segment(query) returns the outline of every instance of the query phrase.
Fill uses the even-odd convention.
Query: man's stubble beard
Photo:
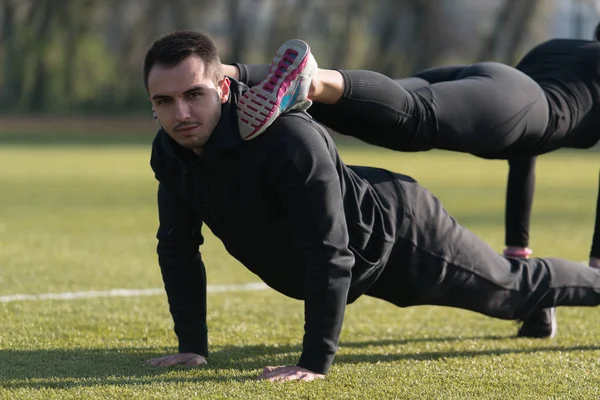
[[[200,137],[196,137],[192,143],[179,143],[182,147],[193,150],[194,149],[198,149],[204,147],[209,140],[217,126],[220,120],[221,114],[220,109],[219,112],[215,112],[208,120],[208,124],[201,124],[200,126],[201,128],[205,127],[209,129],[207,134]]]

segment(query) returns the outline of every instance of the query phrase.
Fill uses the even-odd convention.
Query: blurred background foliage
[[[0,0],[0,115],[100,115],[131,116],[148,114],[149,108],[142,80],[142,62],[146,51],[155,39],[175,29],[194,29],[209,34],[218,44],[223,62],[267,63],[281,43],[292,37],[302,38],[311,44],[320,66],[375,70],[394,77],[401,77],[431,66],[494,60],[514,65],[522,54],[537,43],[552,37],[573,37],[590,38],[598,18],[598,2],[586,0],[203,0]]]

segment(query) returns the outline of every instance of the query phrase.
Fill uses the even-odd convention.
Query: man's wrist
[[[223,67],[224,71],[224,75],[228,76],[234,79],[239,81],[240,79],[240,69],[238,65],[234,64],[229,64],[231,65],[224,64]]]
[[[327,354],[323,355],[317,354],[310,354],[308,355],[304,352],[303,352],[297,365],[298,366],[306,369],[314,373],[326,375],[333,361],[335,354]]]

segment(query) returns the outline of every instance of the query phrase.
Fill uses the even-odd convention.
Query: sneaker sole
[[[260,83],[251,89],[239,100],[239,104],[252,111],[255,115],[250,114],[238,106],[239,116],[240,121],[246,125],[252,127],[251,133],[244,137],[246,141],[256,135],[266,123],[278,117],[285,106],[294,103],[298,94],[297,88],[302,82],[302,77],[297,81],[298,77],[307,65],[311,54],[309,45],[300,40],[290,40],[279,48],[268,76]],[[282,102],[288,91],[295,82],[291,96],[283,107],[281,107]],[[286,57],[293,57],[293,62],[289,65],[285,64]],[[275,75],[276,71],[286,69],[278,79]],[[274,78],[276,78],[278,87],[273,85]]]

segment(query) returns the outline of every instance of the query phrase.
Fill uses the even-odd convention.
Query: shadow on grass
[[[6,389],[27,388],[60,388],[117,385],[139,385],[159,383],[210,382],[226,382],[245,381],[254,379],[266,365],[294,365],[302,348],[298,345],[269,346],[265,345],[227,346],[216,347],[209,357],[209,364],[196,368],[178,366],[169,368],[150,367],[143,364],[145,360],[175,353],[175,348],[161,350],[154,348],[125,348],[54,350],[0,350],[0,386]],[[399,351],[394,353],[374,354],[337,354],[335,364],[351,364],[402,361],[406,360],[431,361],[452,358],[470,358],[516,354],[525,355],[538,352],[566,352],[600,350],[600,346],[577,346],[565,347],[548,345],[547,341],[541,341],[538,347],[515,349],[490,349],[480,350],[425,352],[412,353]],[[474,340],[507,340],[509,336],[484,336],[480,337],[449,337],[350,342],[342,342],[340,347],[347,349],[377,346],[393,346],[423,342],[454,342]],[[185,371],[185,376],[177,375],[177,371]]]
[[[238,364],[218,362],[220,357],[217,353],[209,358],[209,364],[196,369],[183,366],[164,368],[148,366],[144,364],[146,360],[176,353],[177,350],[173,348],[162,351],[154,348],[109,348],[105,349],[0,350],[0,387],[7,389],[26,388],[60,388],[113,385],[140,385],[158,383],[176,383],[209,381],[220,382],[247,380],[255,378],[258,372],[248,370],[247,363]],[[220,370],[229,368],[237,370],[235,374],[224,374]],[[185,371],[186,376],[177,375],[177,371]],[[239,348],[237,354],[246,352],[243,348]]]

